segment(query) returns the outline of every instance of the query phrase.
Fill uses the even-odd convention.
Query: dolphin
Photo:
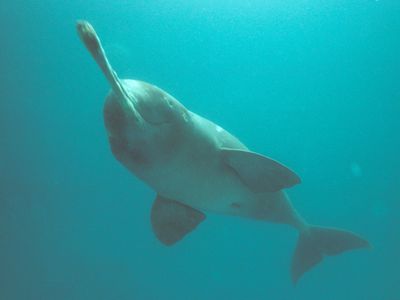
[[[308,224],[293,207],[284,190],[300,183],[300,177],[290,169],[279,162],[263,155],[251,151],[237,138],[219,126],[189,110],[171,95],[154,85],[136,80],[120,79],[109,63],[96,32],[88,21],[77,21],[77,31],[80,38],[104,74],[111,88],[104,105],[104,120],[110,146],[112,153],[119,162],[157,193],[151,211],[152,230],[160,242],[168,246],[173,245],[198,226],[206,217],[204,212],[225,214],[290,225],[299,232],[298,242],[292,259],[291,270],[292,280],[295,284],[303,274],[322,261],[323,257],[335,255],[348,250],[370,247],[368,241],[352,232],[331,228],[315,226]]]

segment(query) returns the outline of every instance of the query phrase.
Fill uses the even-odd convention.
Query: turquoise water
[[[0,53],[1,73],[0,130],[0,299],[219,299],[291,299],[400,300],[400,219],[399,215],[400,123],[400,4],[397,0],[361,1],[182,1],[30,1],[1,2],[0,9],[2,42]],[[290,280],[290,263],[297,239],[296,231],[286,226],[212,214],[192,233],[173,247],[165,247],[153,236],[149,219],[150,210],[155,193],[124,169],[114,158],[109,149],[102,118],[103,101],[109,86],[78,38],[75,29],[76,19],[87,19],[94,25],[113,65],[120,77],[145,80],[164,88],[190,109],[214,121],[236,135],[253,150],[270,156],[288,165],[301,176],[303,183],[287,191],[294,205],[310,223],[344,228],[361,234],[373,244],[374,249],[355,251],[327,259],[304,276],[295,287]]]

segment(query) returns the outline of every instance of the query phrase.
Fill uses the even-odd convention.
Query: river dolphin
[[[351,249],[370,247],[368,241],[351,232],[332,228],[312,226],[305,221],[293,207],[284,190],[302,182],[299,176],[282,164],[270,158],[251,151],[233,135],[214,123],[190,111],[168,93],[151,84],[136,80],[120,79],[109,63],[94,28],[86,21],[77,21],[78,34],[88,50],[101,69],[112,88],[104,104],[104,121],[112,153],[118,161],[157,193],[151,212],[151,224],[155,235],[164,245],[172,245],[196,228],[205,218],[204,211],[219,213],[290,225],[299,231],[298,243],[293,256],[291,268],[292,281],[296,283],[303,273],[309,270],[326,256],[335,255]]]

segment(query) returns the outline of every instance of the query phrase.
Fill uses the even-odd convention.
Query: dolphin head
[[[99,66],[111,86],[111,90],[105,101],[104,110],[104,120],[112,152],[117,159],[131,170],[136,172],[141,168],[159,160],[164,160],[171,156],[179,141],[178,137],[183,126],[180,125],[189,121],[189,112],[183,105],[170,95],[156,86],[140,81],[127,79],[123,80],[119,79],[116,73],[112,68],[106,56],[99,39],[93,27],[86,21],[77,21],[77,31],[82,41]]]
[[[170,95],[156,86],[141,81],[129,80],[121,80],[121,83],[127,95],[127,99],[122,99],[113,91],[107,96],[104,107],[104,121],[107,131],[111,149],[116,158],[131,169],[137,170],[137,168],[148,165],[157,161],[166,159],[173,154],[174,150],[179,142],[179,135],[185,126],[181,126],[189,120],[189,112],[184,106]]]

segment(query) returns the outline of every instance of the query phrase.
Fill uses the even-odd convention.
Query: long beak
[[[77,21],[76,27],[78,34],[88,50],[101,69],[115,94],[124,102],[129,105],[129,96],[123,86],[115,71],[112,68],[107,58],[104,50],[101,44],[100,40],[91,24],[88,22],[83,20]]]

